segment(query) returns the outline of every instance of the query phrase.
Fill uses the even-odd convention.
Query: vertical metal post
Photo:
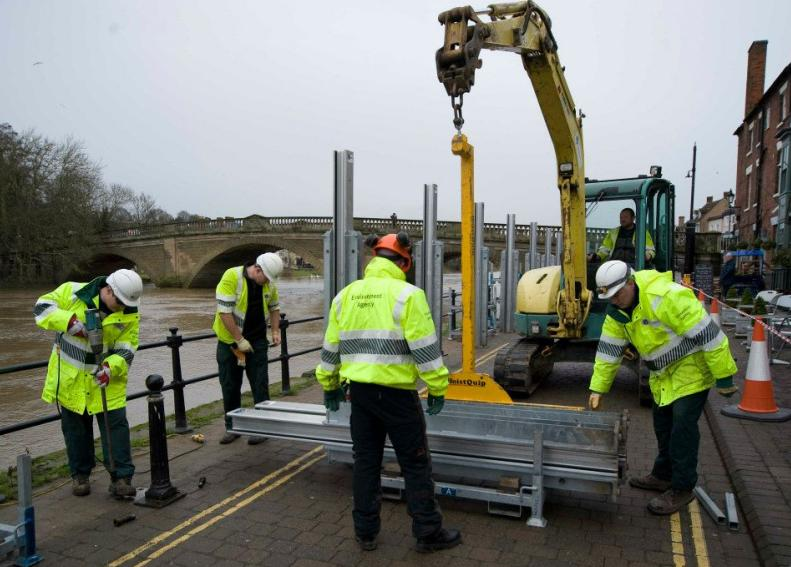
[[[193,430],[188,424],[186,416],[184,394],[184,385],[180,357],[180,348],[183,344],[183,338],[178,333],[178,327],[169,328],[170,334],[167,338],[167,342],[168,346],[171,350],[172,360],[172,371],[173,379],[171,384],[173,387],[174,405],[175,427],[175,432],[181,434],[189,433]]]
[[[280,347],[281,367],[281,390],[283,394],[290,394],[290,371],[289,360],[290,358],[288,350],[287,331],[289,323],[285,313],[280,313],[280,323],[281,343]]]
[[[475,212],[474,218],[475,228],[474,248],[475,252],[475,290],[476,300],[474,304],[476,333],[478,338],[477,344],[482,347],[487,345],[488,331],[487,315],[488,311],[488,251],[484,245],[484,203],[478,202],[474,203]],[[464,289],[462,294],[468,293]]]
[[[333,296],[349,283],[347,276],[348,264],[347,260],[351,252],[348,248],[348,243],[345,237],[349,231],[353,230],[353,188],[354,154],[348,150],[335,151],[335,187],[334,210],[334,231],[335,237],[334,248],[336,269]]]
[[[501,295],[502,299],[501,308],[501,329],[505,332],[511,332],[513,329],[513,319],[515,292],[514,285],[515,277],[514,268],[516,256],[515,245],[515,214],[507,214],[506,225],[506,247],[504,255],[504,260],[501,264]]]
[[[539,267],[538,262],[538,222],[531,222],[530,227],[530,239],[529,262],[529,269],[535,269]]]
[[[543,516],[544,490],[543,481],[543,431],[541,427],[538,427],[534,434],[532,488],[533,486],[532,499],[531,515],[526,525],[533,527],[546,527],[546,520]]]
[[[134,503],[139,505],[158,508],[165,506],[186,495],[178,490],[170,483],[164,404],[164,400],[161,390],[165,382],[161,375],[149,375],[145,382],[149,391],[148,400],[149,433],[150,449],[150,463],[151,485],[145,493],[145,499]]]
[[[557,235],[556,242],[556,265],[562,265],[563,261],[562,257],[563,253],[563,232],[559,231]]]
[[[419,252],[419,260],[416,264],[416,285],[424,290],[436,329],[441,351],[442,297],[442,258],[441,243],[436,242],[437,206],[437,184],[424,184],[423,239],[418,248]],[[436,263],[439,256],[439,265]]]
[[[30,454],[17,455],[18,508],[19,512],[18,523],[24,527],[24,536],[20,543],[18,557],[15,564],[26,567],[39,563],[42,559],[36,552],[35,514],[32,499],[32,463]]]
[[[550,266],[553,264],[551,250],[552,252],[552,239],[553,241],[552,229],[549,227],[545,227],[544,242],[544,266]]]

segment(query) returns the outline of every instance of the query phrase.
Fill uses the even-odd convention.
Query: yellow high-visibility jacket
[[[423,291],[405,281],[405,275],[399,267],[388,259],[375,257],[366,267],[364,278],[348,285],[333,299],[328,316],[329,320],[321,353],[321,361],[316,370],[317,378],[325,391],[337,389],[342,381],[355,381],[402,389],[414,389],[418,376],[427,384],[429,393],[436,396],[444,396],[448,387],[448,370],[444,365],[433,320]]]
[[[230,345],[236,341],[220,319],[220,313],[232,313],[235,321],[240,330],[243,329],[248,303],[248,287],[243,272],[245,266],[237,266],[226,270],[216,288],[216,294],[217,308],[212,328],[220,341]],[[277,287],[272,282],[268,282],[263,285],[263,307],[264,317],[269,318],[269,312],[279,309],[279,299]]]
[[[602,261],[609,260],[614,250],[620,228],[620,226],[609,230],[597,252],[597,254]],[[647,229],[645,235],[645,255],[647,260],[653,259],[655,255],[655,246],[650,233]],[[637,231],[636,228],[632,238],[632,244],[635,245]]]
[[[100,389],[94,382],[93,375],[98,368],[96,358],[91,349],[87,338],[72,336],[67,333],[68,324],[73,314],[85,324],[85,313],[88,308],[99,308],[99,290],[107,282],[104,276],[87,283],[66,282],[53,291],[40,297],[34,307],[35,323],[43,329],[57,331],[41,399],[49,403],[58,401],[60,405],[77,414],[82,414],[87,410],[90,415],[103,412]],[[126,390],[129,369],[138,346],[139,324],[140,317],[137,307],[127,307],[123,310],[105,316],[102,321],[104,352],[103,364],[110,365],[111,378],[106,390],[108,410],[126,407]]]
[[[732,376],[737,370],[727,338],[696,298],[691,290],[673,282],[671,272],[644,270],[635,273],[635,282],[639,289],[639,302],[630,316],[611,305],[606,316],[596,355],[590,390],[599,393],[606,393],[610,390],[628,342],[634,346],[650,370],[650,385],[654,401],[660,406],[668,405],[679,398],[705,390],[714,385],[716,379]]]

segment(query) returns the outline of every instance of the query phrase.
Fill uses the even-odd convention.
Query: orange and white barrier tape
[[[791,339],[790,339],[779,332],[770,325],[764,322],[760,316],[754,316],[731,306],[724,302],[718,300],[714,297],[706,294],[703,290],[690,285],[689,288],[698,293],[698,299],[705,298],[712,300],[717,300],[720,307],[734,311],[740,315],[753,321],[753,323],[758,323],[763,326],[766,332],[776,337],[787,344],[791,345]],[[791,318],[791,312],[788,317]]]

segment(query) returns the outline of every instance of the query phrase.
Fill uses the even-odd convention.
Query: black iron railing
[[[174,402],[175,430],[180,433],[191,431],[187,422],[184,399],[184,388],[189,385],[218,377],[220,373],[216,372],[185,379],[182,375],[180,349],[184,343],[216,338],[214,333],[207,333],[185,337],[178,334],[178,327],[169,328],[170,334],[165,340],[140,345],[137,351],[165,347],[171,348],[173,382],[162,387],[162,391],[172,390],[174,394]],[[290,393],[289,359],[318,351],[322,346],[305,349],[292,353],[288,350],[288,328],[293,325],[321,320],[324,318],[319,316],[289,321],[284,313],[280,315],[281,342],[280,356],[268,359],[269,363],[281,362],[281,389],[284,394]],[[61,415],[56,413],[0,427],[0,436],[34,427],[59,420]],[[48,360],[0,367],[0,375],[47,367]],[[148,390],[127,394],[127,401],[143,398],[149,394]]]

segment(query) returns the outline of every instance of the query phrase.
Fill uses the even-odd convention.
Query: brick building
[[[744,120],[734,133],[738,138],[738,148],[735,199],[738,239],[749,243],[758,238],[775,240],[781,246],[788,247],[791,239],[791,217],[791,179],[789,175],[791,135],[791,86],[791,64],[786,66],[765,92],[764,90],[767,44],[766,40],[753,42],[748,51]]]

